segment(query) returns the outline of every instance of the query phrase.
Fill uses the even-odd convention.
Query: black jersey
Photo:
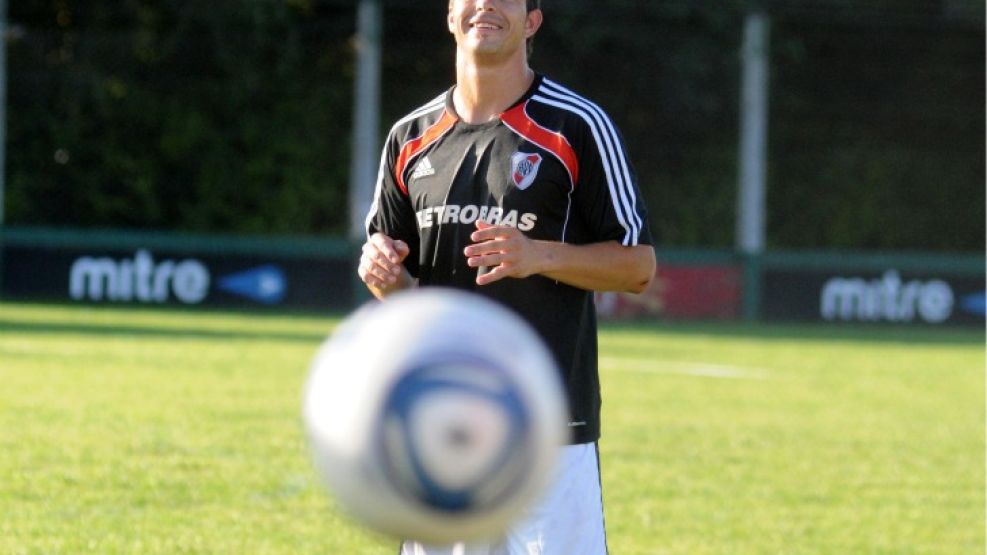
[[[531,323],[556,357],[568,395],[574,444],[593,441],[599,438],[600,395],[597,362],[597,325],[592,293],[538,275],[523,279],[506,278],[482,287],[475,284],[477,269],[469,267],[464,253],[477,220],[516,227],[532,239],[582,244],[613,240],[627,246],[652,244],[644,204],[620,137],[609,117],[596,105],[540,75],[523,97],[493,121],[471,125],[457,118],[450,90],[394,124],[385,143],[374,201],[367,219],[368,234],[380,232],[411,246],[405,265],[422,286],[445,286],[474,291],[504,303]]]

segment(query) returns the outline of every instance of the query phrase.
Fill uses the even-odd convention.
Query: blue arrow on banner
[[[961,301],[961,305],[964,311],[971,314],[983,316],[987,313],[987,295],[984,293],[966,295]]]
[[[247,298],[262,304],[276,304],[282,301],[287,291],[287,280],[284,272],[280,267],[273,265],[265,265],[222,277],[219,281],[219,288],[224,291]]]

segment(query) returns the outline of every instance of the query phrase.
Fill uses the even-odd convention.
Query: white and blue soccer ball
[[[374,530],[400,538],[435,543],[494,538],[503,532],[542,493],[552,476],[559,447],[568,439],[566,405],[557,369],[549,352],[529,325],[508,309],[474,294],[438,288],[426,288],[395,294],[382,303],[373,302],[346,319],[320,348],[313,362],[304,395],[304,420],[317,468],[341,509]]]

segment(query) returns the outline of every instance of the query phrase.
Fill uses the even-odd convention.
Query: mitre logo
[[[533,154],[521,152],[517,152],[512,155],[512,176],[514,184],[521,190],[525,190],[532,184],[536,177],[542,160],[541,155],[536,153]]]

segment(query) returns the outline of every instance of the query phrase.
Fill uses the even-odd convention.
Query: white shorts
[[[556,477],[543,499],[527,511],[524,517],[509,529],[504,539],[495,544],[467,544],[459,543],[449,546],[427,546],[416,542],[406,541],[401,546],[400,555],[606,555],[607,551],[597,448],[595,442],[562,447]]]

